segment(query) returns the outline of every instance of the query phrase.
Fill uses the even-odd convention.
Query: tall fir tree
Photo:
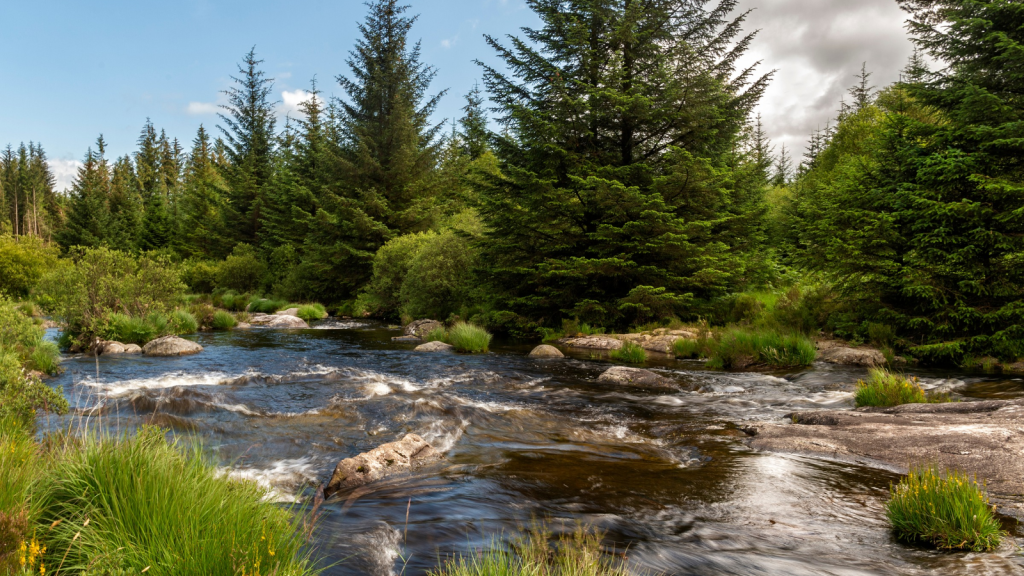
[[[73,183],[67,222],[55,238],[65,250],[74,246],[95,247],[108,245],[110,216],[108,202],[110,179],[109,169],[104,155],[105,147],[101,136],[97,143],[97,148],[100,152],[96,154],[91,147],[87,153]]]
[[[872,85],[870,79],[873,74],[867,71],[866,61],[864,62],[860,73],[856,77],[859,82],[848,90],[849,95],[853,98],[854,104],[853,106],[855,110],[861,110],[871,104],[874,98],[876,91],[876,87]]]
[[[483,106],[485,99],[478,84],[474,84],[473,88],[465,95],[466,104],[462,109],[463,114],[458,123],[459,127],[458,136],[461,142],[463,151],[470,159],[475,160],[484,154],[489,148],[489,141],[490,133],[487,125],[488,121]]]
[[[270,99],[274,84],[259,67],[264,61],[257,59],[254,47],[244,57],[238,68],[239,76],[232,76],[235,85],[224,92],[228,103],[222,106],[226,113],[218,114],[224,125],[220,127],[227,161],[223,173],[228,192],[228,223],[237,241],[255,246],[259,243],[263,210],[267,202],[266,195],[274,173],[274,149],[276,120],[274,113],[275,102]]]
[[[127,155],[115,160],[112,170],[109,197],[108,202],[110,214],[109,227],[109,242],[112,247],[122,250],[133,251],[138,249],[143,230],[143,200],[138,188],[138,180],[131,160]]]
[[[205,128],[201,125],[198,130],[185,168],[180,206],[179,250],[187,255],[208,258],[220,258],[228,255],[233,244],[225,223],[227,195],[226,185],[216,163],[214,146]]]
[[[525,38],[509,38],[510,48],[490,36],[486,40],[496,50],[507,72],[484,64],[485,82],[506,132],[494,140],[502,172],[482,190],[482,213],[489,230],[482,248],[487,277],[510,311],[550,324],[566,316],[604,325],[627,325],[649,317],[688,313],[687,301],[718,296],[744,281],[743,257],[735,248],[747,224],[732,211],[764,190],[743,190],[734,168],[741,134],[770,77],[736,67],[754,35],[740,35],[746,14],[731,18],[736,2],[727,0],[706,10],[706,3],[682,0],[565,2],[557,0],[528,0],[543,26],[524,30]]]

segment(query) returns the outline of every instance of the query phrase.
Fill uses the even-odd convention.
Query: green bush
[[[641,364],[647,361],[648,356],[646,350],[634,342],[626,341],[620,349],[611,351],[610,356],[613,360],[635,364]]]
[[[322,304],[315,304],[299,305],[297,313],[298,317],[308,322],[323,319],[327,315],[326,310]]]
[[[175,308],[182,299],[185,287],[180,280],[177,266],[163,257],[136,256],[104,248],[72,250],[73,262],[63,262],[40,281],[38,288],[40,304],[57,320],[64,324],[73,344],[85,348],[108,327],[110,314],[116,313],[142,319],[153,313],[166,314]]]
[[[902,376],[891,373],[883,369],[872,369],[868,381],[858,381],[855,394],[855,399],[857,407],[887,407],[915,403],[940,403],[949,401],[948,395],[927,395],[918,382],[916,376],[909,379]]]
[[[452,327],[448,332],[448,343],[452,345],[458,351],[475,353],[480,352],[487,352],[492,338],[492,335],[482,328],[473,324],[463,322],[459,322]]]
[[[994,516],[995,507],[990,505],[986,490],[964,473],[956,471],[941,474],[933,468],[921,468],[910,472],[898,485],[891,487],[891,498],[886,507],[887,516],[898,538],[908,542],[932,545],[940,549],[982,552],[996,549],[1005,535],[998,520]]]
[[[437,233],[428,232],[400,236],[389,241],[378,250],[373,259],[373,275],[364,292],[360,294],[357,312],[367,311],[373,314],[391,317],[397,316],[402,306],[402,287],[414,259],[422,246]]]
[[[425,342],[432,342],[434,341],[447,342],[448,338],[448,332],[445,328],[441,327],[437,327],[432,330],[428,333],[424,339]]]
[[[219,287],[231,289],[240,292],[251,292],[260,288],[267,270],[266,265],[259,257],[255,249],[247,244],[239,244],[234,248],[233,253],[218,265],[217,283]]]
[[[33,487],[32,502],[36,510],[38,533],[46,546],[45,564],[51,570],[62,565],[62,573],[138,574],[144,571],[155,576],[174,576],[186,574],[273,574],[296,576],[316,573],[306,555],[300,517],[263,499],[264,491],[256,483],[228,480],[196,450],[185,452],[166,442],[163,431],[145,427],[135,435],[117,439],[88,437],[69,442],[55,453]]]
[[[214,313],[211,323],[211,327],[215,330],[229,330],[233,328],[238,324],[234,316],[228,312],[221,310],[219,310]]]
[[[246,306],[238,309],[237,311],[245,310],[254,313],[272,314],[280,310],[284,309],[288,306],[288,302],[284,300],[256,298],[250,300]]]
[[[476,551],[468,556],[456,556],[445,561],[438,569],[428,572],[428,576],[631,576],[635,573],[630,571],[622,560],[614,555],[605,553],[602,548],[600,535],[580,526],[571,534],[565,535],[557,539],[555,550],[551,549],[550,542],[552,535],[546,528],[535,524],[527,533],[504,546],[500,542],[494,541],[489,549]]]
[[[59,354],[50,343],[44,341],[44,332],[29,318],[19,311],[14,303],[0,296],[0,421],[11,421],[28,429],[33,428],[36,412],[45,410],[59,414],[67,413],[68,403],[59,387],[55,389],[44,384],[37,378],[28,376],[24,370],[33,368],[52,373],[56,371],[59,360]]]
[[[144,345],[161,334],[147,319],[135,317],[119,313],[111,313],[108,318],[107,327],[101,334],[105,339],[118,341],[122,343]]]
[[[57,265],[59,250],[54,247],[47,247],[41,239],[25,236],[13,237],[9,235],[0,235],[0,292],[13,297],[27,297],[41,279]]]
[[[772,330],[749,330],[733,328],[719,335],[713,343],[709,343],[710,350],[708,366],[714,368],[745,368],[751,366],[762,365],[778,367],[798,367],[811,365],[815,360],[817,352],[814,343],[804,336],[793,334],[786,335]]]
[[[430,234],[411,260],[400,290],[401,310],[417,318],[447,318],[452,314],[457,313],[467,301],[472,284],[471,268],[474,262],[474,252],[467,239],[448,231],[440,234]]]
[[[192,292],[199,293],[212,293],[217,287],[217,280],[219,272],[219,263],[214,261],[195,259],[189,259],[182,263],[181,279]]]
[[[169,318],[170,325],[173,333],[177,335],[190,334],[197,332],[199,328],[199,323],[196,317],[188,311],[179,309],[172,312]]]

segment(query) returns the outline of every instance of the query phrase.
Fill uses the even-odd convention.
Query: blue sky
[[[324,93],[338,93],[335,76],[347,72],[345,61],[365,12],[362,0],[308,0],[302,3],[273,0],[187,0],[165,2],[114,0],[74,1],[34,0],[30,2],[7,0],[0,5],[0,21],[6,22],[0,42],[4,63],[0,73],[0,144],[39,141],[46,147],[61,187],[68,185],[76,164],[101,132],[105,136],[112,156],[130,152],[146,119],[188,145],[201,122],[212,128],[217,122],[216,107],[242,55],[254,45],[268,75],[276,79],[275,94],[282,115],[290,113],[315,75]],[[742,8],[756,8],[749,27],[763,30],[748,61],[762,59],[765,69],[779,68],[779,73],[761,108],[773,138],[792,147],[802,147],[807,133],[829,117],[862,61],[868,61],[880,85],[892,80],[912,50],[902,31],[902,18],[893,0],[741,0]],[[483,43],[482,34],[505,35],[537,21],[522,0],[410,0],[413,12],[422,15],[412,34],[422,40],[423,60],[439,69],[434,89],[451,89],[438,110],[439,119],[457,116],[463,96],[481,76],[473,58],[494,62],[493,52]]]

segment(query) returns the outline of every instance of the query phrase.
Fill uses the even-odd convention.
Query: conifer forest
[[[995,574],[1024,573],[1024,558],[1010,545],[1021,533],[1024,463],[1015,418],[1024,396],[1024,4],[1018,0],[897,0],[915,49],[895,83],[881,86],[867,61],[803,151],[773,143],[758,111],[778,73],[749,57],[759,38],[737,0],[524,0],[538,23],[509,35],[484,35],[490,52],[471,55],[480,79],[464,96],[445,89],[419,44],[418,15],[445,3],[371,0],[352,8],[358,39],[344,62],[311,80],[297,113],[282,117],[260,45],[242,47],[216,120],[189,134],[171,134],[147,119],[130,154],[114,156],[102,134],[83,152],[70,188],[60,190],[43,142],[8,143],[0,152],[0,574],[430,574],[435,576],[693,574],[973,574],[972,556]],[[460,117],[439,119],[438,105],[456,99]],[[810,512],[799,502],[825,492],[835,496]]]

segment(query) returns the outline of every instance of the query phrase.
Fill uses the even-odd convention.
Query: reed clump
[[[211,323],[211,327],[215,330],[229,330],[233,328],[237,325],[237,320],[231,313],[221,310],[219,310],[214,313]]]
[[[457,351],[473,353],[487,352],[493,336],[483,328],[471,323],[463,322],[457,323],[448,330],[448,343],[452,345]]]
[[[307,322],[315,320],[319,320],[327,317],[327,313],[325,307],[317,302],[312,304],[306,304],[297,306],[298,308],[297,316]]]
[[[638,344],[634,342],[626,341],[620,349],[610,351],[610,357],[614,360],[625,363],[636,364],[642,364],[647,361],[648,356],[646,350]]]
[[[940,549],[982,552],[998,548],[1005,534],[994,514],[995,506],[991,505],[985,488],[965,473],[957,471],[941,472],[932,467],[914,469],[898,484],[891,487],[891,498],[886,507],[887,516],[898,538],[908,542],[931,545]]]
[[[718,335],[714,341],[709,343],[709,368],[744,368],[750,366],[763,365],[784,368],[790,368],[808,366],[814,362],[817,352],[815,345],[810,339],[799,334],[787,334],[771,329],[749,329],[733,328]]]
[[[855,400],[857,407],[891,407],[905,404],[922,403],[942,403],[950,401],[949,396],[944,394],[928,395],[920,385],[916,377],[907,378],[883,369],[872,369],[867,380],[858,381],[855,393]]]

